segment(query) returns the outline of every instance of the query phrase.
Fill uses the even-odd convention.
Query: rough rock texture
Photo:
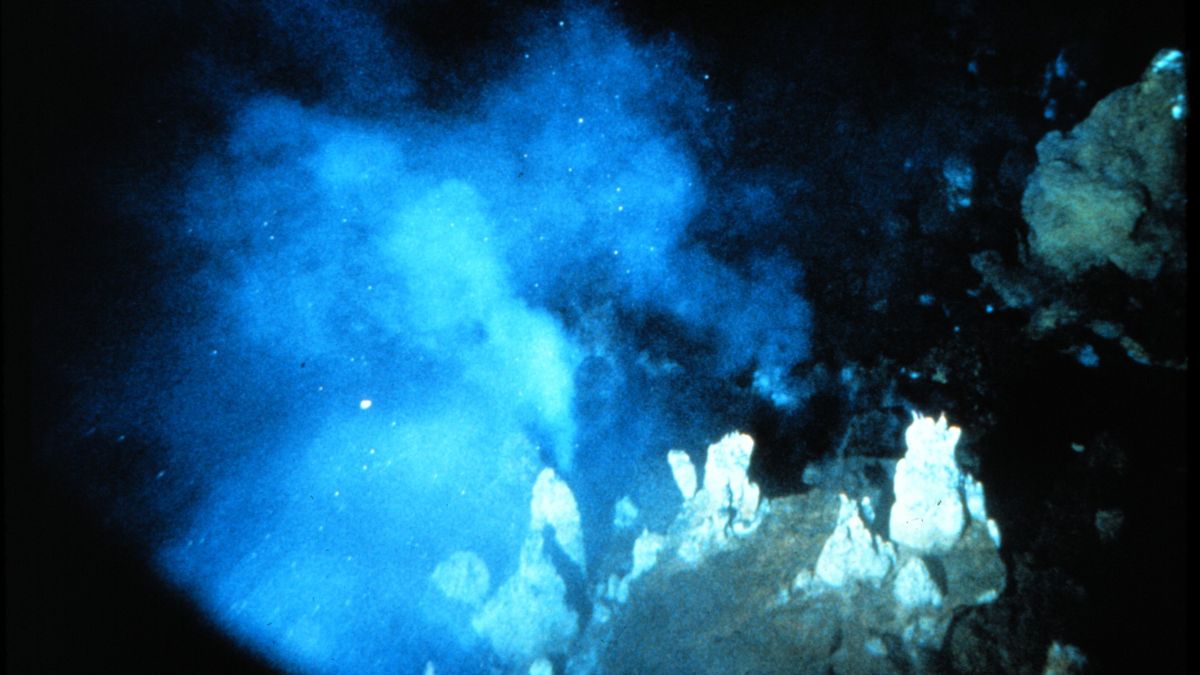
[[[576,631],[577,615],[565,604],[566,586],[544,551],[543,536],[539,533],[530,533],[521,551],[518,570],[498,588],[496,592],[472,619],[472,626],[476,633],[488,640],[494,652],[504,660],[514,663],[528,662],[544,654],[563,653]]]
[[[669,554],[629,587],[628,601],[603,622],[592,621],[568,672],[655,673],[807,672],[882,673],[926,668],[929,656],[939,648],[955,611],[978,602],[987,589],[993,594],[1004,586],[1005,570],[991,539],[972,520],[959,543],[945,555],[925,558],[901,551],[898,563],[878,583],[849,581],[839,588],[825,582],[813,573],[827,541],[836,533],[846,498],[816,489],[808,494],[777,499],[757,531],[750,537],[735,540],[694,567]]]
[[[490,580],[486,564],[472,551],[455,552],[438,565],[431,576],[432,585],[445,597],[468,605],[475,610],[468,622],[475,635],[486,640],[497,655],[510,664],[525,665],[547,655],[564,655],[578,628],[578,614],[567,605],[567,587],[545,546],[556,546],[582,570],[585,562],[580,516],[575,498],[568,485],[551,468],[544,468],[531,488],[529,528],[520,551],[517,569],[485,600]],[[651,564],[649,551],[641,550],[642,566]]]
[[[728,516],[724,518],[735,533],[742,534],[753,530],[758,522],[761,491],[758,485],[748,479],[748,472],[755,442],[747,434],[733,433],[723,438],[719,443],[709,446],[703,481],[704,491],[718,504],[721,511],[728,511]]]
[[[1065,135],[1057,131],[1047,134],[1037,146],[1039,164],[1028,183],[1022,202],[1023,215],[1031,226],[1030,243],[1032,255],[1070,280],[1092,268],[1110,263],[1134,279],[1153,280],[1164,266],[1184,265],[1186,252],[1181,233],[1171,223],[1185,201],[1182,185],[1185,157],[1186,84],[1182,54],[1165,50],[1156,57],[1139,83],[1116,91],[1098,103],[1090,116]]]
[[[668,454],[668,462],[671,468],[674,479],[684,500],[692,499],[697,488],[697,479],[695,467],[686,451],[680,450],[671,450]]]
[[[611,576],[603,593],[604,601],[622,603],[627,601],[630,584],[655,566],[658,558],[658,554],[665,542],[665,536],[646,530],[634,541],[632,555],[632,567],[628,574],[618,580],[615,575]],[[608,608],[601,608],[602,614]]]
[[[817,488],[803,495],[776,498],[756,515],[757,527],[745,536],[733,537],[712,531],[711,513],[696,504],[707,488],[686,503],[665,537],[653,539],[657,563],[620,585],[620,594],[600,592],[591,623],[572,650],[567,672],[664,673],[795,672],[877,673],[931,670],[942,654],[945,638],[957,611],[994,601],[1006,586],[1006,571],[983,507],[982,487],[971,481],[965,494],[956,469],[953,477],[961,516],[953,536],[936,549],[920,550],[889,542],[878,533],[872,503]],[[937,447],[953,466],[953,441],[958,437],[942,423],[917,417],[915,435],[931,434],[944,442]],[[727,501],[725,523],[732,521],[735,511]],[[706,542],[699,556],[693,555],[699,541]]]
[[[1185,146],[1188,111],[1184,57],[1176,50],[1162,50],[1150,63],[1139,82],[1116,91],[1096,104],[1088,117],[1067,133],[1049,132],[1037,146],[1039,162],[1025,184],[1021,210],[1030,227],[1027,247],[1008,255],[991,249],[973,253],[970,264],[984,281],[980,293],[995,294],[1001,309],[1015,309],[1026,315],[1026,336],[1050,343],[1085,367],[1104,367],[1107,354],[1119,353],[1141,366],[1185,370],[1188,363],[1185,332],[1187,296]]]
[[[892,568],[896,560],[895,547],[877,534],[872,534],[867,528],[860,513],[860,505],[841,494],[838,521],[834,533],[826,540],[813,572],[816,578],[832,587],[843,587],[848,584],[864,582],[877,586]]]
[[[696,563],[707,554],[724,546],[732,536],[746,536],[756,529],[768,507],[767,501],[761,498],[761,491],[758,485],[748,479],[748,471],[755,442],[749,436],[734,432],[708,447],[702,487],[684,502],[680,515],[672,527],[673,533],[679,540],[675,547],[678,557],[690,563]],[[682,494],[688,494],[690,485],[690,471],[679,471],[691,465],[685,453],[672,453],[668,458]]]
[[[914,420],[906,433],[907,452],[897,465],[894,481],[895,501],[890,513],[889,538],[922,553],[940,553],[949,550],[957,541],[964,527],[966,515],[961,493],[962,477],[955,462],[954,451],[961,432],[958,427],[949,427],[944,417],[937,421],[914,415]]]
[[[546,526],[553,529],[555,540],[564,553],[577,565],[583,568],[585,564],[584,546],[580,513],[574,496],[566,482],[559,478],[553,469],[545,468],[539,475],[532,490],[530,531],[540,533]]]

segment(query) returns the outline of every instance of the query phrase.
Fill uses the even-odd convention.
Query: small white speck
[[[369,409],[373,403],[370,399],[362,399],[359,404],[360,409],[365,410]]]
[[[161,480],[165,475],[165,470],[161,470],[155,476],[156,480]]]

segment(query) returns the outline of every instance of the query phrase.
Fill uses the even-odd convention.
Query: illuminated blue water
[[[152,201],[168,206],[143,218],[177,284],[157,291],[172,305],[137,346],[136,365],[92,403],[106,434],[134,436],[156,450],[151,473],[138,479],[147,505],[157,534],[147,544],[164,573],[237,639],[285,668],[350,672],[414,671],[432,658],[445,673],[479,663],[480,647],[430,593],[429,574],[451,551],[468,548],[484,556],[495,583],[513,570],[528,518],[529,487],[543,463],[555,464],[580,495],[590,542],[602,542],[614,502],[628,490],[639,463],[654,462],[676,439],[726,432],[705,418],[716,402],[690,398],[697,384],[757,368],[756,382],[779,403],[792,404],[786,370],[807,356],[808,306],[799,294],[800,270],[782,254],[740,256],[707,248],[688,232],[693,218],[712,205],[701,149],[722,142],[704,78],[678,44],[637,42],[602,12],[581,9],[531,16],[523,43],[496,51],[493,67],[464,100],[430,109],[415,93],[408,74],[428,66],[384,39],[380,27],[363,14],[299,5],[274,17],[300,56],[322,63],[321,96],[303,100],[271,89],[214,85],[210,93],[228,113],[216,143],[195,149],[181,180]],[[749,208],[741,229],[773,214],[770,189],[747,186],[733,190]],[[659,324],[658,347],[645,341],[648,321]]]

